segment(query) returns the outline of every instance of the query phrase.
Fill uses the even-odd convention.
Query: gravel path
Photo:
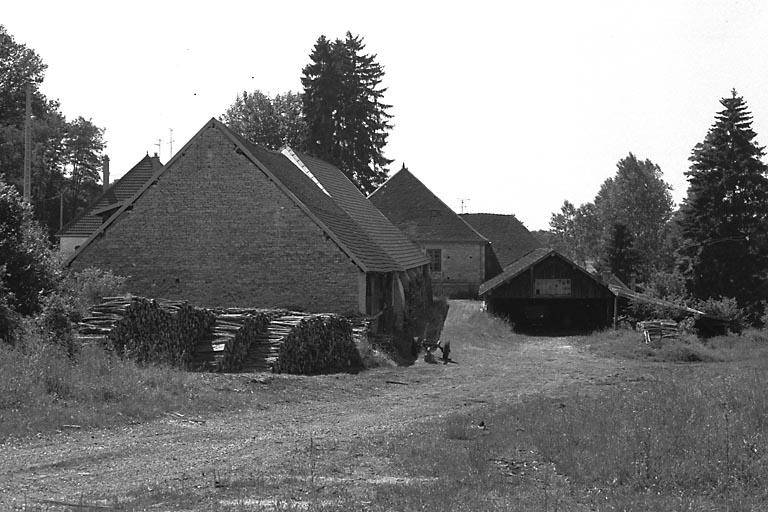
[[[149,423],[95,431],[71,430],[0,446],[0,510],[23,508],[24,503],[77,502],[81,499],[135,496],[165,488],[198,490],[212,486],[223,475],[269,474],[278,478],[302,466],[308,444],[335,450],[337,459],[346,457],[357,478],[390,478],[386,467],[348,452],[356,440],[398,435],[441,416],[474,407],[508,403],[532,393],[558,394],[575,385],[604,384],[626,379],[627,363],[601,358],[570,346],[568,338],[521,337],[500,330],[475,335],[466,331],[466,321],[478,312],[478,303],[453,300],[442,339],[451,341],[454,364],[428,364],[421,361],[409,368],[381,368],[354,375],[307,377],[257,374],[221,376],[234,391],[243,394],[243,409],[226,411],[204,418],[189,418],[170,414]]]

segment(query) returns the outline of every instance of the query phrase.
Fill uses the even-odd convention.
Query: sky
[[[385,98],[395,119],[384,155],[393,159],[392,172],[404,165],[456,212],[514,213],[529,229],[547,229],[550,217],[566,199],[578,205],[593,200],[602,182],[615,173],[616,163],[630,152],[659,165],[677,204],[685,197],[691,149],[704,138],[720,107],[719,100],[735,88],[749,103],[760,145],[768,144],[768,3],[757,1],[619,1],[474,2],[248,1],[187,2],[135,0],[128,2],[38,0],[3,4],[0,21],[17,41],[36,50],[48,67],[42,90],[50,98],[57,98],[66,117],[84,116],[104,129],[113,180],[121,176],[147,153],[158,153],[164,163],[171,155],[170,133],[173,129],[173,152],[179,149],[212,117],[219,117],[241,92],[259,89],[270,94],[301,89],[300,77],[317,37],[340,38],[348,31],[361,35],[384,69]]]

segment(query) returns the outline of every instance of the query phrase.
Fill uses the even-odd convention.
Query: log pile
[[[229,372],[258,369],[271,369],[268,365],[260,364],[259,351],[259,345],[271,320],[285,313],[285,310],[276,310],[232,308],[215,310],[216,318],[211,337],[198,343],[196,347],[193,367],[204,370]]]
[[[353,341],[351,324],[347,319],[333,315],[311,314],[307,315],[290,315],[279,318],[271,323],[269,331],[284,336],[279,345],[277,357],[273,362],[273,371],[298,374],[315,374],[347,371],[358,368],[362,365],[359,354]]]
[[[361,318],[352,321],[335,315],[298,313],[280,309],[263,309],[245,308],[211,309],[195,308],[185,302],[125,296],[104,298],[102,303],[90,308],[90,313],[79,325],[78,340],[85,342],[99,342],[113,349],[122,356],[129,357],[141,363],[159,362],[208,371],[267,371],[306,374],[331,373],[359,368],[362,364],[355,344],[369,338],[369,320]]]
[[[117,322],[108,334],[108,340],[117,353],[135,360],[140,363],[159,362],[189,368],[197,345],[211,336],[215,316],[212,311],[193,307],[183,301],[156,300],[139,297],[133,297],[125,310],[124,317]]]
[[[665,338],[675,339],[678,338],[679,334],[678,324],[671,320],[652,320],[648,321],[638,322],[638,328],[643,331],[645,343],[651,343],[655,338],[659,341]]]

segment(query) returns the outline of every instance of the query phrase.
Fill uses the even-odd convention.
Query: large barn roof
[[[402,233],[397,239],[394,226],[383,230],[381,222],[372,227],[367,224],[367,217],[371,217],[373,213],[361,216],[353,216],[344,205],[357,202],[348,187],[331,182],[346,179],[339,169],[327,164],[322,173],[317,173],[334,192],[329,193],[327,188],[284,154],[259,147],[236,134],[216,119],[211,119],[165,166],[155,178],[160,178],[172,165],[176,158],[207,129],[218,129],[234,143],[238,150],[248,158],[259,171],[263,172],[317,224],[364,272],[383,272],[400,271],[427,264],[428,260]],[[99,232],[105,230],[153,184],[153,180],[146,184],[99,228]],[[66,263],[71,263],[99,233],[94,233]],[[318,164],[313,162],[313,167],[317,168]],[[355,188],[355,192],[365,199]]]
[[[370,201],[391,221],[406,233],[411,239],[422,242],[470,242],[485,243],[486,239],[471,226],[460,217],[409,171],[403,168],[391,177],[369,196]]]
[[[536,239],[514,215],[478,213],[474,214],[461,214],[462,218],[490,241],[493,250],[501,266],[506,267],[532,251],[541,248],[542,244]]]
[[[104,219],[98,212],[105,212],[113,208],[118,208],[125,200],[130,200],[133,196],[162,166],[157,155],[151,157],[147,154],[132,168],[118,180],[113,183],[84,210],[60,230],[57,236],[88,236],[95,232],[101,225]]]

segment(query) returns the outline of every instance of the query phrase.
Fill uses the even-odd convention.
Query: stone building
[[[391,177],[368,197],[374,205],[381,211],[413,241],[419,245],[428,258],[434,293],[454,297],[476,297],[479,285],[501,270],[489,246],[488,240],[460,217],[409,171],[404,168]]]
[[[404,312],[431,294],[426,256],[397,229],[335,166],[285,148],[282,152],[269,151],[245,140],[212,118],[163,168],[132,197],[111,214],[66,262],[71,268],[102,267],[128,277],[129,291],[147,296],[185,299],[198,305],[287,307],[309,311],[360,312],[372,315],[390,313],[401,322]]]

